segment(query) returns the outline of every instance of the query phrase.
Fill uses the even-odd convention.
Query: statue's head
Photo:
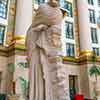
[[[59,6],[59,0],[49,0],[49,2],[48,2],[50,6],[55,7]]]

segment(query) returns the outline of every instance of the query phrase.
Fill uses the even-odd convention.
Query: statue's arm
[[[33,49],[32,42],[32,27],[31,25],[27,32],[26,37],[25,43],[26,49],[26,53],[27,59],[29,62],[32,56],[32,47]]]
[[[31,25],[27,32],[25,44],[26,46],[26,54],[28,59],[30,59],[32,57],[32,53],[36,46],[35,41],[36,43],[36,39],[35,36],[39,34],[38,33],[42,34],[41,33],[41,31],[43,31],[47,29],[49,27],[45,26],[47,25],[41,24],[36,27],[34,27]],[[38,37],[39,37],[40,36],[38,36]]]
[[[34,31],[38,31],[37,32],[46,30],[48,27],[47,25],[41,24],[39,25],[35,28],[34,27]]]

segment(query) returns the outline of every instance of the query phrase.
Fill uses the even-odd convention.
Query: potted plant
[[[90,68],[89,73],[90,71],[90,76],[95,76],[94,88],[94,92],[95,96],[94,95],[94,100],[97,100],[97,89],[96,88],[98,79],[97,81],[98,74],[99,76],[100,74],[100,67],[96,65],[96,57],[94,55],[92,59],[93,61],[93,66]]]

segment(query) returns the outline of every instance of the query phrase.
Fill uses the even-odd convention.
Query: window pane
[[[66,9],[68,16],[71,17],[73,16],[72,9],[72,3],[69,2],[65,0],[60,0],[61,7],[65,9]]]
[[[88,2],[90,5],[94,5],[94,1],[92,0],[88,0]]]
[[[92,43],[98,43],[97,32],[96,28],[91,28],[91,33]]]
[[[4,26],[0,26],[0,44],[3,44],[4,37],[5,27]]]
[[[76,56],[75,55],[74,48],[74,44],[67,43],[66,46],[66,55],[72,57]]]
[[[95,11],[94,10],[90,10],[89,8],[89,19],[91,23],[96,23],[95,18]]]
[[[0,17],[5,18],[7,17],[7,8],[8,0],[0,0]]]
[[[69,22],[65,22],[65,30],[66,38],[73,39],[74,39],[73,28],[73,24]]]
[[[40,4],[45,2],[45,0],[35,0],[35,3]]]
[[[100,8],[100,0],[98,0],[98,5]]]
[[[94,48],[93,46],[93,51],[95,52],[96,56],[99,56],[100,55],[99,52],[99,48]]]

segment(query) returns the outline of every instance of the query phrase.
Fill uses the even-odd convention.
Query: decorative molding
[[[90,56],[90,54],[83,55],[85,56],[73,57],[69,57],[65,56],[67,57],[62,57],[64,63],[66,64],[67,63],[76,64],[80,64],[93,63],[93,58],[92,60],[93,54],[93,52]],[[100,64],[100,57],[96,57],[96,63]],[[87,57],[87,55],[88,55],[88,56]]]
[[[85,51],[80,51],[80,56],[93,56],[94,54],[95,53],[91,50],[83,50]]]
[[[73,62],[77,62],[79,60],[77,58],[69,57],[62,57],[63,61],[68,61]]]
[[[22,45],[18,44],[20,45],[16,44],[16,46],[14,43],[8,47],[5,47],[1,45],[0,48],[0,56],[8,57],[14,55],[18,54],[21,55],[25,55],[26,49],[25,50],[25,45]]]
[[[10,7],[10,14],[13,16],[17,15],[16,14],[16,4],[12,4]]]
[[[15,49],[19,49],[24,50],[26,49],[24,44],[15,44]]]
[[[21,47],[21,49],[25,49],[25,35],[15,35],[17,36],[13,36],[12,39],[12,40],[6,42],[8,46],[8,47],[12,45],[16,45],[15,46],[17,45],[17,47]],[[8,38],[10,38],[9,36]],[[8,40],[8,39],[7,38],[7,40]]]
[[[9,45],[12,43],[13,39],[13,33],[11,32],[7,32],[6,35],[6,44]]]
[[[98,63],[99,61],[100,63],[100,56],[98,56],[96,58]]]
[[[26,51],[25,44],[23,44],[25,45],[21,44],[14,43],[8,47],[0,46],[0,56],[4,56],[8,57],[13,55],[17,55],[15,54],[26,56]],[[80,56],[78,57],[68,57],[64,56],[66,57],[61,57],[64,63],[67,64],[65,63],[78,64],[88,63],[86,62],[91,63],[93,62],[92,59],[94,53],[92,51],[88,50],[84,51],[82,51]],[[96,61],[99,65],[100,61],[100,57],[96,57]]]
[[[16,40],[25,39],[26,36],[24,35],[15,35],[15,38]]]
[[[25,42],[25,40],[26,36],[24,35],[15,35],[14,38],[15,41],[23,41],[20,43]]]

